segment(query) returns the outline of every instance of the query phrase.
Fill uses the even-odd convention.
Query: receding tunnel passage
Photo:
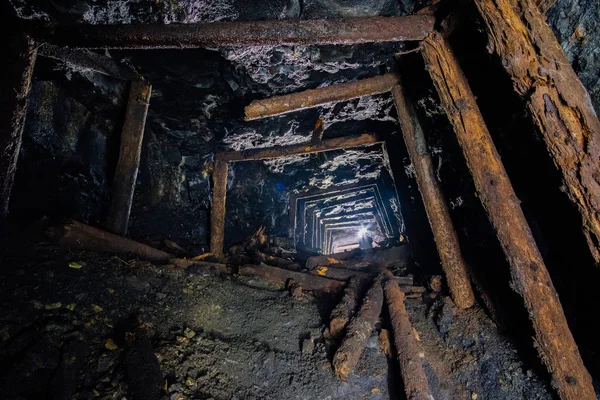
[[[0,80],[0,399],[252,400],[257,399],[560,400],[596,400],[600,381],[600,326],[598,317],[600,265],[600,83],[598,1],[588,0],[162,0],[7,0],[0,2],[0,22],[10,30],[0,45],[4,70]]]

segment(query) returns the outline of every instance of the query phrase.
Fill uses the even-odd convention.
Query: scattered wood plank
[[[279,115],[308,108],[339,102],[346,101],[364,96],[369,96],[389,92],[394,85],[398,82],[398,77],[393,73],[374,77],[347,83],[333,85],[266,99],[254,101],[245,108],[245,120],[247,121]]]
[[[102,252],[107,252],[121,254],[132,254],[151,261],[164,262],[174,258],[171,254],[165,252],[146,245],[99,229],[74,220],[67,220],[66,222],[49,228],[46,231],[47,236],[55,244],[72,248]]]
[[[556,166],[562,174],[565,191],[581,215],[584,233],[590,250],[596,261],[600,266],[600,124],[589,95],[574,71],[562,48],[545,19],[533,0],[476,0],[476,4],[487,26],[490,46],[502,58],[502,64],[512,80],[515,91],[524,99],[531,114],[542,135]]]
[[[563,399],[595,399],[591,378],[583,363],[576,344],[570,331],[558,296],[506,172],[466,79],[447,42],[440,33],[434,32],[423,43],[423,55],[443,106],[453,126],[475,184],[476,189],[511,266],[512,284],[516,291],[522,296],[535,332],[536,346],[552,377],[553,385]]]
[[[146,119],[152,88],[150,84],[143,80],[138,79],[131,82],[130,90],[123,128],[121,134],[120,154],[113,182],[111,204],[106,224],[107,230],[123,236],[127,233],[129,219],[140,161],[144,130]]]
[[[392,90],[399,121],[407,149],[415,174],[419,190],[421,194],[440,258],[454,302],[459,308],[464,309],[473,306],[475,300],[465,261],[461,252],[457,236],[439,183],[436,176],[432,160],[429,154],[424,133],[411,101],[407,97],[399,83]]]
[[[118,64],[112,58],[84,49],[73,49],[65,47],[57,46],[47,43],[45,43],[38,48],[38,56],[41,56],[61,61],[69,65],[99,73],[105,75],[128,81],[133,80],[139,77],[133,70]]]
[[[247,265],[240,268],[239,273],[242,276],[255,276],[265,280],[274,284],[281,288],[287,287],[291,280],[305,291],[338,292],[344,287],[344,282],[299,272],[292,271],[265,265],[258,266],[254,265]]]
[[[27,100],[37,54],[35,43],[30,37],[21,35],[14,38],[12,42],[8,44],[3,63],[8,67],[2,75],[2,92],[0,98],[0,222],[5,219],[8,214],[9,201],[16,171],[18,155],[20,151],[28,104]]]
[[[352,319],[346,330],[347,334],[335,354],[333,360],[333,368],[336,375],[341,379],[346,379],[356,366],[364,350],[373,330],[381,311],[383,300],[383,292],[380,279],[375,279],[371,287],[367,293],[363,301],[359,311]]]
[[[267,148],[259,148],[242,151],[223,152],[215,154],[215,160],[228,162],[237,161],[242,161],[259,160],[297,155],[302,154],[308,154],[341,149],[364,146],[380,143],[381,141],[376,135],[370,134],[363,134],[356,136],[349,136],[325,140],[316,145],[309,144],[311,143],[286,146],[282,146]]]
[[[435,19],[427,15],[392,17],[363,17],[332,20],[308,20],[292,19],[261,21],[240,21],[185,24],[138,24],[104,25],[81,24],[73,26],[57,26],[49,24],[33,29],[31,33],[50,40],[54,44],[78,48],[118,49],[213,48],[223,46],[305,45],[352,44],[423,40],[433,28]]]
[[[210,249],[213,254],[220,258],[223,257],[225,213],[227,183],[228,171],[228,165],[227,161],[217,159],[214,164],[214,168],[212,177],[213,187],[211,213],[211,224]]]
[[[330,315],[329,332],[332,337],[336,339],[342,338],[345,332],[346,327],[351,319],[355,314],[359,306],[360,301],[359,294],[359,287],[363,281],[357,277],[353,277],[348,282],[346,286],[342,297],[339,303],[335,306]]]
[[[429,386],[420,355],[420,352],[415,338],[412,331],[412,326],[408,317],[404,302],[404,295],[394,280],[388,280],[384,283],[385,297],[391,319],[395,347],[406,394],[406,399],[421,400],[428,400],[432,398]]]

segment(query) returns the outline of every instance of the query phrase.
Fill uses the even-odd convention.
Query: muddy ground
[[[328,314],[336,300],[311,295],[295,296],[286,291],[269,290],[239,279],[204,276],[196,271],[173,270],[134,259],[58,248],[39,238],[27,240],[15,235],[2,244],[0,279],[0,399],[376,399],[403,398],[398,366],[381,351],[375,329],[358,367],[345,383],[340,381],[331,372],[330,351],[322,336]],[[408,311],[425,354],[428,377],[436,399],[552,399],[547,383],[521,362],[514,348],[500,333],[481,308],[460,312],[446,296],[426,293],[420,298],[407,300]],[[378,328],[387,327],[385,312]]]

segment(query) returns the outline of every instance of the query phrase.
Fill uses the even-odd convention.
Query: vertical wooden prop
[[[513,287],[522,296],[535,332],[536,346],[552,377],[552,383],[562,399],[596,399],[591,378],[583,363],[565,317],[563,309],[514,191],[466,79],[445,39],[437,32],[433,32],[423,43],[423,55],[428,65],[430,74],[439,94],[441,103],[453,125],[480,198],[511,266]]]
[[[120,235],[126,235],[139,166],[145,124],[152,88],[149,83],[139,79],[131,82],[124,124],[121,135],[120,154],[113,183],[112,199],[106,226],[107,230]]]
[[[386,301],[391,319],[394,337],[394,342],[400,367],[400,370],[404,385],[407,400],[429,400],[432,398],[427,378],[423,366],[417,342],[412,331],[412,327],[404,303],[405,297],[395,280],[388,276],[388,280],[384,284],[384,289]]]
[[[226,192],[227,187],[228,165],[228,161],[217,159],[214,164],[214,169],[212,178],[213,182],[212,204],[211,211],[211,228],[210,249],[212,253],[219,257],[223,257],[225,214]]]
[[[590,98],[541,12],[533,0],[476,0],[475,3],[487,25],[490,47],[498,53],[517,93],[525,99],[528,108],[543,137],[556,166],[562,174],[565,191],[582,216],[583,228],[589,247],[597,263],[600,264],[600,124]]]
[[[415,173],[420,193],[421,193],[442,265],[446,275],[448,284],[454,301],[458,307],[463,309],[471,307],[474,303],[474,294],[470,283],[466,265],[460,249],[458,239],[441,189],[436,177],[432,161],[427,149],[424,133],[410,101],[404,93],[401,85],[395,85],[392,90],[404,139]]]
[[[8,45],[8,50],[5,54],[6,59],[2,63],[9,68],[3,73],[0,97],[0,222],[7,217],[10,197],[15,175],[27,110],[27,99],[37,53],[34,42],[30,37],[20,36],[15,41],[14,46]]]

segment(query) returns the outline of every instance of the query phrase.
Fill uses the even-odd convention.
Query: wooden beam
[[[81,24],[74,26],[64,26],[46,25],[32,30],[33,33],[49,40],[54,44],[78,48],[154,49],[159,48],[211,48],[223,46],[301,45],[352,44],[422,40],[434,27],[434,17],[427,15],[413,15],[396,17],[364,17],[333,20],[307,20],[291,19],[264,21],[242,21],[184,24],[138,24],[104,25]]]
[[[384,283],[384,289],[385,297],[389,312],[392,326],[395,346],[401,374],[407,399],[422,400],[428,400],[433,398],[424,369],[420,350],[414,335],[412,326],[408,317],[405,305],[405,296],[398,286],[394,279],[392,274],[388,272],[387,276],[388,278]]]
[[[129,68],[119,65],[111,58],[88,50],[80,49],[74,49],[52,45],[53,44],[45,43],[38,48],[38,56],[41,56],[65,62],[66,64],[93,71],[105,75],[128,81],[138,78],[137,74]]]
[[[565,191],[582,216],[583,229],[590,249],[597,263],[600,264],[600,124],[588,94],[571,65],[543,15],[532,0],[475,0],[476,4],[488,28],[489,43],[502,60],[502,64],[512,80],[514,89],[524,99],[531,114],[544,139],[555,164],[562,174]]]
[[[219,258],[223,257],[224,251],[224,237],[225,211],[228,169],[228,163],[224,160],[216,159],[214,165],[213,176],[212,174],[213,187],[211,211],[211,226],[210,247],[211,253],[215,254]]]
[[[126,235],[140,160],[144,129],[152,88],[151,84],[139,79],[131,82],[130,90],[124,123],[121,135],[120,153],[112,188],[112,198],[106,225],[107,230],[120,235]]]
[[[9,43],[4,54],[4,64],[7,68],[2,75],[2,80],[0,100],[0,221],[5,219],[8,213],[9,202],[17,165],[17,161],[20,150],[27,111],[27,100],[37,54],[35,44],[31,38],[24,36],[18,36],[13,43]]]
[[[338,150],[348,148],[366,146],[382,142],[376,135],[370,134],[363,134],[356,136],[348,136],[325,140],[316,145],[309,144],[311,143],[286,146],[282,146],[267,148],[256,148],[243,151],[225,152],[216,154],[214,159],[228,162],[237,161],[261,160],[266,159],[316,153],[325,151]]]
[[[421,194],[430,225],[431,226],[441,263],[444,270],[453,300],[459,308],[470,308],[474,303],[474,294],[471,286],[465,261],[463,257],[445,199],[435,173],[435,169],[431,157],[428,152],[425,136],[410,99],[406,97],[401,85],[395,85],[392,91],[403,136],[415,174],[419,190]]]
[[[351,82],[333,85],[266,99],[254,101],[245,108],[245,121],[269,117],[318,106],[332,103],[346,101],[364,96],[376,95],[390,91],[393,86],[398,82],[398,77],[394,74],[388,74]]]
[[[105,231],[74,220],[68,220],[67,222],[51,227],[46,230],[47,235],[53,243],[66,247],[101,252],[108,252],[122,254],[132,254],[147,260],[162,262],[166,262],[174,257],[170,254],[146,245]]]
[[[540,12],[544,15],[546,15],[550,9],[556,2],[556,0],[537,0],[536,3],[538,5]]]
[[[512,286],[522,296],[535,332],[536,346],[552,377],[553,384],[562,399],[596,399],[591,378],[584,365],[566,320],[563,309],[550,277],[506,172],[466,79],[447,42],[440,33],[434,32],[423,42],[423,53],[429,71],[440,97],[441,103],[453,126],[475,184],[476,189],[511,266]]]

